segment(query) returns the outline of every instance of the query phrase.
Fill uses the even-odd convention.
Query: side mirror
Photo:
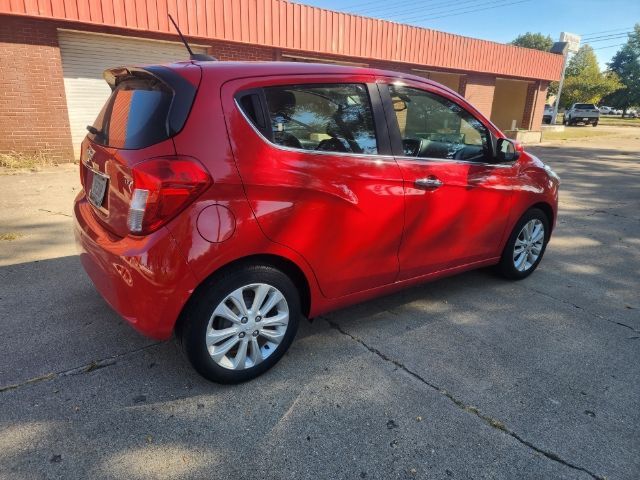
[[[499,138],[497,141],[496,153],[495,157],[498,163],[507,163],[516,161],[520,156],[522,149],[521,145],[509,139],[505,138]]]

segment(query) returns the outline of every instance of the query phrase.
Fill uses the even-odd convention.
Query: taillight
[[[161,157],[148,160],[136,165],[132,169],[133,184],[132,197],[129,209],[127,226],[132,234],[144,235],[153,232],[169,221],[200,195],[212,182],[211,178],[203,166],[196,159],[185,157]]]

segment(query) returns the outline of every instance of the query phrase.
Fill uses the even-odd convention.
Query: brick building
[[[331,11],[281,0],[0,0],[0,152],[44,153],[58,160],[71,160],[86,132],[85,126],[92,123],[110,91],[101,75],[105,68],[125,64],[162,63],[186,58],[186,53],[168,21],[167,12],[173,15],[195,50],[210,53],[221,60],[268,60],[310,61],[368,66],[413,73],[430,78],[458,91],[502,129],[509,129],[514,123],[520,129],[539,130],[548,84],[561,76],[562,56],[375,19]]]

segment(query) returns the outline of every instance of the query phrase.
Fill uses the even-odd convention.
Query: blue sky
[[[561,31],[584,35],[594,49],[602,68],[626,40],[624,33],[630,30],[636,22],[640,22],[640,0],[426,0],[296,0],[299,2],[326,8],[396,21],[453,33],[505,43],[511,41],[518,35],[528,31],[545,33],[557,40]]]

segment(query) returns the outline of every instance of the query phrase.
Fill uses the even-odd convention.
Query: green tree
[[[554,42],[549,35],[546,36],[541,33],[534,33],[529,32],[520,35],[510,43],[513,45],[539,50],[546,51],[550,51],[551,47],[553,46]]]
[[[640,24],[636,24],[632,33],[629,34],[626,44],[616,53],[608,65],[611,72],[617,75],[621,83],[622,87],[606,96],[606,102],[612,106],[623,109],[625,114],[627,109],[632,106],[640,105]]]
[[[575,103],[591,103],[598,104],[602,98],[614,92],[620,88],[621,84],[616,74],[612,72],[601,72],[595,55],[591,46],[586,44],[582,46],[574,56],[570,59],[566,69],[564,85],[561,93],[560,106],[568,107]]]

